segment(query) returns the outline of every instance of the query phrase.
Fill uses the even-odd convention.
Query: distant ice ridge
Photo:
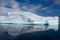
[[[8,32],[10,35],[15,36],[19,35],[23,33],[29,32],[42,31],[50,29],[54,29],[55,31],[58,30],[58,23],[59,25],[58,21],[59,23],[59,18],[57,17],[46,17],[40,16],[28,11],[29,12],[24,12],[21,14],[14,12],[16,13],[8,13],[8,16],[1,18],[0,23],[1,21],[1,27],[2,25],[4,29],[5,28]],[[49,25],[48,25],[47,29],[46,26],[44,24],[47,22],[45,21],[47,21]]]

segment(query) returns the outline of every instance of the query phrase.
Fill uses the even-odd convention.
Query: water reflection
[[[7,32],[8,30],[8,34],[12,36],[17,36],[21,34],[31,32],[42,31],[52,29],[56,31],[57,29],[58,31],[58,25],[49,25],[46,29],[46,26],[41,24],[15,24],[17,23],[13,24],[10,23],[6,24],[1,24],[2,28],[4,28]]]

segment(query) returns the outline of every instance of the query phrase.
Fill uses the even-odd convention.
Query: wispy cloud
[[[17,11],[21,11],[19,10],[19,6],[18,3],[14,0],[1,0],[0,5],[1,5],[0,9],[0,13],[5,13]],[[12,9],[4,6],[8,5],[12,7]]]
[[[17,0],[0,0],[0,5],[1,5],[0,9],[0,13],[4,13],[13,12],[11,13],[16,12],[22,13],[20,12],[22,11],[26,11],[27,10],[28,11],[35,12],[40,8],[43,6],[39,4],[37,5],[33,4],[29,4],[28,0],[27,3],[24,3],[23,6],[20,4],[17,4],[19,3],[15,1]],[[6,7],[8,6],[12,7],[10,8]],[[18,6],[22,6],[23,7],[20,7]]]
[[[1,7],[0,8],[1,9],[0,12],[2,13],[15,12],[20,12],[21,14],[21,11],[27,11],[25,10],[30,11],[36,13],[34,12],[38,11],[38,9],[42,8],[42,5],[40,4],[34,5],[36,4],[29,4],[29,1],[25,0],[28,2],[23,4],[24,5],[19,4],[16,0],[1,0],[0,3]],[[11,8],[6,7],[6,6],[10,6]],[[22,7],[19,7],[20,6]]]
[[[40,10],[44,10],[48,13],[53,13],[53,11],[51,7],[53,5],[48,6],[50,7],[45,7],[41,4],[28,4],[31,2],[28,0],[24,0],[27,2],[23,3],[19,3],[15,0],[0,0],[0,13],[6,13],[11,12],[11,13],[15,12],[22,13],[26,11],[29,11],[35,13],[39,13],[36,11]],[[60,2],[57,2],[60,0],[54,0],[54,4],[58,4],[58,6]],[[43,0],[46,1],[48,2],[48,0]],[[40,14],[42,14],[41,12]]]
[[[28,5],[25,5],[20,8],[26,11],[30,11],[36,13],[34,12],[38,11],[38,9],[42,8],[42,5],[38,4],[39,5],[31,4]]]

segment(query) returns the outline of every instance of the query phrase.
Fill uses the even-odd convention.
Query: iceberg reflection
[[[17,23],[13,24],[9,23],[8,24],[4,23],[5,24],[2,23],[1,25],[4,29],[8,31],[9,35],[13,36],[17,36],[24,33],[32,32],[39,31],[43,31],[51,29],[56,30],[54,31],[58,30],[58,26],[57,28],[58,25],[49,25],[46,29],[46,26],[41,24],[21,24]]]

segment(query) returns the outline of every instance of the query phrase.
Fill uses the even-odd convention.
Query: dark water
[[[60,31],[58,30],[59,31],[55,31],[51,29],[46,31],[41,31],[33,32],[22,34],[16,37],[11,36],[7,33],[9,32],[4,32],[0,33],[0,40],[60,40]]]

